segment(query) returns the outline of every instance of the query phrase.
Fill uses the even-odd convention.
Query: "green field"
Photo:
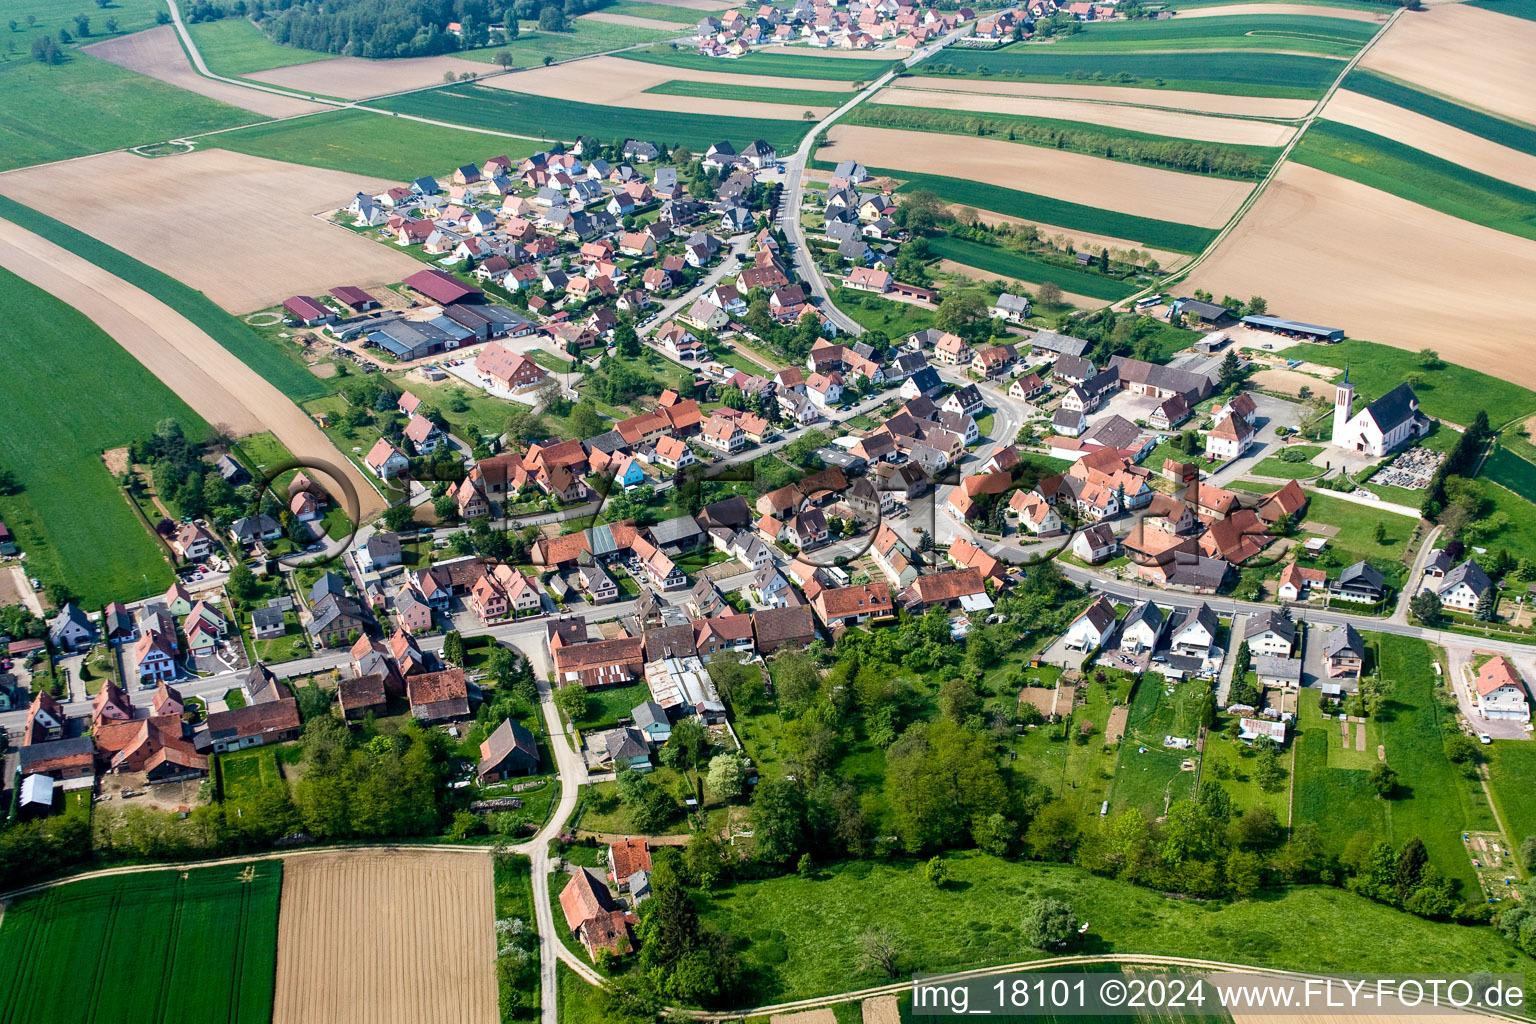
[[[1181,20],[1141,21],[1118,21],[1083,25],[1076,33],[1057,39],[1053,46],[1080,52],[1119,52],[1143,50],[1244,50],[1303,51],[1329,56],[1351,56],[1378,31],[1376,24],[1317,15],[1244,15]]]
[[[953,74],[963,77],[1110,85],[1291,98],[1319,98],[1344,68],[1343,62],[1324,57],[1256,52],[1206,53],[1082,53],[1054,45],[1048,48],[1014,45],[995,51],[945,50],[919,65],[921,74]]]
[[[1172,685],[1172,694],[1160,674],[1147,673],[1136,687],[1129,710],[1125,738],[1121,743],[1110,800],[1112,815],[1133,806],[1141,809],[1149,819],[1162,818],[1171,802],[1194,797],[1196,773],[1180,767],[1185,760],[1199,761],[1196,751],[1164,747],[1164,736],[1173,736],[1194,739],[1199,731],[1199,703],[1210,691],[1210,682],[1198,679]]]
[[[519,37],[506,45],[465,51],[455,56],[490,63],[501,50],[509,50],[513,56],[513,67],[527,68],[541,65],[546,57],[559,61],[672,38],[684,34],[687,29],[662,30],[577,19],[570,22],[572,30],[565,32],[539,32],[536,21],[521,21]]]
[[[1344,87],[1352,91],[1405,108],[1501,145],[1536,156],[1536,128],[1481,112],[1367,71],[1355,70],[1345,79]]]
[[[703,56],[692,50],[659,46],[617,55],[625,59],[712,72],[871,83],[899,62],[876,59],[832,58],[811,54],[772,54],[754,53],[727,61]]]
[[[1170,137],[1082,122],[978,110],[944,110],[884,103],[859,105],[843,117],[843,123],[895,129],[992,138],[1181,172],[1243,180],[1258,180],[1266,175],[1282,151],[1277,147],[1235,145]],[[988,98],[978,95],[971,107],[984,107]]]
[[[806,89],[779,89],[759,88],[726,83],[671,80],[645,89],[647,93],[742,101],[769,102],[798,107],[835,107],[855,96],[851,90],[847,92]]]
[[[1355,181],[1464,220],[1527,238],[1536,239],[1536,192],[1487,176],[1373,133],[1321,119],[1310,127],[1291,156],[1297,162]]]
[[[126,70],[69,47],[62,63],[49,67],[21,55],[0,61],[0,171],[144,144],[265,120],[260,115],[215,101]],[[26,54],[33,33],[12,34],[20,53]]]
[[[262,862],[197,869],[151,871],[68,883],[9,904],[0,932],[0,1023],[13,1024],[122,1024],[129,1021],[197,1021],[201,1024],[268,1024],[273,1013],[281,862]]]
[[[937,973],[1046,956],[1031,950],[1019,935],[1019,920],[1030,900],[1048,895],[1068,900],[1090,929],[1076,951],[1095,953],[1152,953],[1312,971],[1532,970],[1536,965],[1491,929],[1463,927],[1416,918],[1337,889],[1309,887],[1267,893],[1260,899],[1233,902],[1166,899],[1155,892],[1065,866],[1009,861],[974,853],[945,856],[951,881],[943,890],[924,880],[921,861],[893,864],[852,861],[820,870],[811,878],[794,875],[733,885],[704,900],[699,914],[727,934],[751,941],[743,956],[755,985],[747,998],[755,1003],[813,997],[880,981],[855,970],[857,937],[874,922],[889,928],[902,952],[902,973]]]
[[[1478,540],[1479,546],[1485,546],[1491,551],[1506,549],[1513,558],[1536,558],[1536,504],[1489,480],[1479,478],[1468,488],[1484,502],[1484,521],[1491,515],[1503,515],[1505,523],[1504,527]]]
[[[1489,778],[1495,801],[1508,833],[1508,838],[1517,848],[1526,836],[1536,835],[1536,786],[1531,785],[1532,778],[1536,778],[1536,744],[1528,741],[1500,741],[1485,749],[1489,752]]]
[[[1475,7],[1527,20],[1536,20],[1536,0],[1474,0],[1469,6]]]
[[[795,121],[723,117],[690,113],[646,111],[642,119],[630,110],[508,91],[479,85],[460,85],[383,100],[378,106],[404,113],[472,126],[535,136],[554,130],[573,139],[579,135],[608,139],[626,138],[642,131],[646,138],[671,147],[682,145],[701,152],[724,138],[743,146],[760,137],[782,151],[795,149],[810,124]]]
[[[936,256],[994,273],[1002,274],[1032,283],[1055,282],[1065,291],[1108,301],[1118,300],[1138,290],[1138,286],[1109,277],[1084,272],[1043,262],[1022,254],[965,239],[960,239],[945,235],[928,239],[928,247]]]
[[[1421,366],[1418,353],[1376,343],[1350,339],[1333,345],[1298,343],[1275,353],[1288,359],[1300,359],[1348,370],[1357,390],[1357,401],[1377,399],[1403,382],[1406,377],[1417,372],[1423,380],[1413,387],[1425,414],[1441,419],[1466,427],[1479,409],[1486,409],[1494,428],[1536,412],[1536,393],[1511,382],[1465,367],[1447,364],[1428,369]]]
[[[897,192],[932,191],[946,201],[1039,223],[1132,240],[1145,246],[1187,253],[1200,252],[1215,236],[1215,230],[1126,214],[966,179],[887,168],[870,167],[871,174],[892,176],[905,181]],[[821,158],[816,165],[830,170],[833,164]],[[822,149],[821,154],[836,155],[833,149]]]
[[[879,330],[892,339],[933,327],[934,311],[906,303],[899,303],[859,290],[836,287],[831,290],[831,299],[838,308],[868,330]]]
[[[76,25],[72,17],[77,13],[87,13],[91,18],[92,37],[85,42],[97,41],[110,35],[104,23],[109,16],[118,21],[118,36],[155,26],[157,13],[165,9],[164,3],[157,0],[112,0],[109,8],[99,10],[93,5],[67,5],[54,0],[6,0],[4,7],[5,21],[15,17],[20,24],[22,33],[33,31],[56,35],[61,27],[76,35]],[[32,41],[24,33],[19,39],[17,48],[20,53],[28,53]],[[30,28],[26,28],[26,18],[29,14],[37,19]]]
[[[537,150],[539,144],[523,139],[509,139],[354,110],[344,110],[268,123],[224,134],[207,142],[220,148],[278,160],[403,181],[504,153],[516,160]]]
[[[616,0],[601,7],[601,13],[631,16],[678,23],[682,26],[694,26],[706,16],[709,12],[659,3],[650,3],[643,0]],[[724,10],[728,5],[722,4],[719,10]]]
[[[1480,472],[1481,476],[1498,484],[1528,501],[1536,502],[1536,465],[1503,447],[1497,447],[1486,458]]]
[[[0,216],[44,237],[159,299],[188,319],[290,398],[298,400],[325,395],[329,390],[297,360],[193,288],[65,224],[0,195]]]
[[[263,788],[270,785],[280,785],[282,781],[276,746],[265,746],[246,750],[218,755],[224,801],[232,801],[253,797]]]
[[[1309,461],[1297,462],[1288,462],[1277,456],[1271,456],[1263,460],[1250,471],[1255,475],[1283,479],[1311,479],[1325,472],[1324,468]],[[1310,459],[1320,454],[1324,450],[1319,446],[1300,445],[1293,448],[1303,451]]]
[[[233,77],[320,60],[330,59],[335,55],[274,43],[257,26],[244,18],[229,18],[221,20],[190,23],[187,27],[197,48],[211,71],[217,74]]]
[[[173,576],[161,549],[129,506],[100,459],[100,452],[149,436],[162,418],[177,418],[188,435],[200,439],[207,425],[179,398],[84,315],[26,281],[0,269],[0,290],[7,298],[7,400],[0,404],[0,430],[7,439],[0,466],[15,472],[24,490],[0,499],[0,514],[28,555],[29,574],[67,584],[89,608],[116,599],[136,599],[156,592],[169,585]],[[66,376],[59,372],[59,352],[68,351],[73,365],[91,367],[91,372]]]

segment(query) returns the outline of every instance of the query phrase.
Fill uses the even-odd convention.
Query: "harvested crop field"
[[[1145,89],[1132,87],[954,78],[947,76],[919,76],[900,79],[903,88],[974,93],[995,96],[1013,96],[1070,99],[1123,104],[1134,107],[1152,107],[1219,114],[1285,119],[1305,117],[1316,104],[1312,100],[1244,96],[1190,91]]]
[[[1231,4],[1197,7],[1178,10],[1177,21],[1211,17],[1251,15],[1292,15],[1323,16],[1378,23],[1386,20],[1387,13],[1353,8],[1333,7],[1311,4],[1267,3],[1235,3]]]
[[[274,1024],[371,1024],[376,1021],[410,1021],[414,1024],[494,1024],[498,1019],[492,861],[488,855],[400,850],[386,853],[340,852],[291,857],[285,867],[278,932]]]
[[[598,11],[584,14],[579,16],[581,20],[585,20],[638,28],[666,31],[676,31],[681,34],[684,30],[676,23],[657,19]]]
[[[790,115],[783,104],[765,99],[761,102],[705,98],[645,92],[650,88],[669,81],[703,82],[747,88],[767,94],[776,90],[809,90],[827,93],[823,104],[810,107],[820,119],[854,95],[847,82],[710,72],[684,67],[671,67],[611,57],[596,58],[532,70],[487,81],[485,85],[517,92],[548,96],[581,96],[584,102],[624,108],[725,116],[783,119]],[[729,62],[716,62],[728,69]]]
[[[353,57],[340,57],[247,74],[247,79],[299,91],[349,99],[359,99],[426,87],[442,83],[446,72],[484,75],[488,73],[487,64],[446,56],[371,60]]]
[[[882,90],[871,99],[873,103],[951,111],[969,111],[1043,118],[1100,125],[1166,137],[1242,145],[1283,146],[1294,134],[1294,128],[1277,123],[1226,117],[1207,117],[1195,113],[1045,98],[990,96],[983,99],[974,94],[895,87]]]
[[[1347,90],[1340,90],[1327,104],[1322,115],[1326,119],[1369,131],[1486,175],[1529,189],[1536,190],[1536,156],[1518,151],[1402,107]]]
[[[83,50],[98,58],[185,90],[269,117],[285,117],[324,109],[322,104],[267,93],[207,78],[193,70],[179,42],[173,25],[164,25],[85,46]]]
[[[1254,208],[1185,284],[1220,294],[1263,294],[1272,308],[1308,322],[1334,324],[1353,334],[1409,351],[1433,346],[1446,361],[1492,373],[1528,388],[1536,387],[1536,365],[1508,357],[1529,345],[1528,326],[1536,307],[1528,282],[1536,278],[1536,242],[1485,228],[1303,165],[1286,163]],[[1423,310],[1454,308],[1472,294],[1478,298],[1465,330],[1450,331]]]
[[[337,273],[365,288],[399,280],[420,267],[412,258],[317,219],[312,214],[344,205],[356,191],[378,192],[395,182],[262,159],[218,149],[148,160],[121,151],[0,176],[0,193],[64,222],[196,288],[231,313],[245,313],[277,304],[290,295],[322,291],[340,282]]]
[[[1250,378],[1257,387],[1263,390],[1295,396],[1299,395],[1300,391],[1304,387],[1316,392],[1326,383],[1309,374],[1287,369],[1263,369],[1253,374]]]
[[[1458,4],[1452,4],[1401,17],[1367,53],[1360,65],[1474,106],[1525,122],[1531,118],[1531,96],[1536,93],[1536,62],[1530,58],[1536,51],[1536,23]]]
[[[238,436],[270,429],[298,459],[335,465],[345,474],[361,506],[356,522],[383,511],[384,503],[353,462],[343,457],[311,419],[277,388],[170,306],[67,250],[8,221],[0,220],[0,265],[70,304],[98,325],[209,423],[224,423]]]
[[[836,161],[850,155],[869,165],[943,175],[960,166],[974,180],[1139,216],[1157,218],[1196,226],[1217,227],[1226,222],[1251,190],[1252,184],[1162,170],[1033,146],[960,136],[946,137],[939,146],[928,133],[837,125],[828,133],[831,145],[817,154],[820,159]]]

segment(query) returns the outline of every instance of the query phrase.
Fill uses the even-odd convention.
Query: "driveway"
[[[1484,733],[1497,740],[1527,740],[1531,738],[1523,722],[1484,719],[1478,713],[1472,699],[1471,682],[1473,675],[1473,664],[1479,653],[1471,643],[1465,644],[1446,645],[1449,667],[1451,687],[1456,696],[1458,707],[1463,717],[1476,732]],[[1521,667],[1526,671],[1530,670],[1528,665]]]

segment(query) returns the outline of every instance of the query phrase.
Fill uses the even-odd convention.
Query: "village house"
[[[1517,669],[1504,655],[1495,655],[1484,662],[1478,670],[1474,681],[1479,716],[1488,720],[1529,722],[1531,716],[1525,688]]]

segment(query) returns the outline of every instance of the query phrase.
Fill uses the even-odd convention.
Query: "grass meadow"
[[[769,102],[802,108],[836,106],[852,98],[855,94],[851,89],[847,92],[806,89],[770,89],[724,83],[681,80],[671,80],[646,89],[646,93],[738,101]]]
[[[1407,109],[1496,143],[1529,154],[1536,155],[1536,128],[1484,113],[1371,72],[1356,69],[1345,79],[1344,88]]]
[[[488,136],[483,133],[432,125],[356,110],[345,110],[262,124],[208,139],[208,145],[261,157],[402,181],[501,154],[517,159],[533,153],[540,146],[532,141]]]
[[[867,329],[882,331],[892,339],[933,327],[934,311],[926,308],[892,301],[859,290],[836,287],[831,290],[831,298],[838,308]]]
[[[1332,345],[1298,343],[1276,353],[1290,359],[1300,359],[1344,370],[1346,366],[1357,389],[1357,401],[1378,399],[1413,374],[1419,374],[1421,381],[1413,386],[1425,414],[1466,427],[1479,409],[1486,410],[1493,427],[1530,416],[1536,409],[1536,392],[1499,378],[1468,368],[1450,364],[1424,368],[1418,353],[1376,343],[1351,339]]]
[[[329,389],[302,365],[241,320],[220,308],[201,292],[80,231],[6,197],[0,196],[0,216],[56,243],[169,305],[221,344],[226,349],[292,399],[298,400],[326,395]]]
[[[623,138],[635,134],[637,123],[643,123],[646,137],[673,147],[680,145],[702,152],[720,139],[734,140],[741,146],[761,137],[781,151],[793,150],[810,126],[807,122],[717,116],[682,112],[646,111],[642,122],[638,122],[636,111],[474,85],[461,85],[382,100],[378,106],[403,113],[473,126],[535,136],[554,130],[571,139],[579,135],[607,139]]]
[[[623,15],[677,23],[686,28],[694,26],[706,16],[706,12],[660,3],[652,3],[641,0],[616,0],[601,7],[601,13]],[[727,6],[722,4],[721,11]]]
[[[0,269],[0,290],[7,296],[7,400],[0,404],[0,430],[7,442],[0,464],[17,475],[23,491],[0,499],[0,514],[28,556],[29,573],[50,582],[62,581],[90,608],[114,599],[143,597],[147,585],[156,592],[170,584],[173,575],[161,549],[125,500],[99,456],[104,449],[124,445],[151,434],[160,419],[177,418],[189,436],[200,438],[208,426],[179,398],[86,316],[22,279]],[[92,372],[65,376],[58,372],[59,353],[67,351],[73,364],[90,367]]]
[[[5,1024],[120,1024],[127,1021],[196,1020],[202,1024],[268,1024],[273,1012],[281,863],[273,861],[187,870],[152,871],[69,883],[10,903],[0,924],[0,1018]]]
[[[715,72],[727,71],[733,74],[740,74],[871,83],[898,63],[883,59],[831,58],[809,53],[753,53],[725,62],[701,55],[691,50],[658,46],[617,55],[627,59],[668,66]]]
[[[262,788],[282,782],[276,746],[266,746],[218,755],[223,799],[229,801],[254,797]]]
[[[1326,57],[1258,52],[1085,53],[1073,46],[1029,47],[1017,44],[994,51],[945,50],[919,66],[922,74],[951,74],[968,78],[1097,84],[1287,98],[1319,98],[1343,69],[1343,63]]]
[[[1536,776],[1536,743],[1521,741],[1500,741],[1487,748],[1489,755],[1489,780],[1500,815],[1508,832],[1509,838],[1517,847],[1524,838],[1536,834],[1536,786],[1531,786],[1531,779]]]
[[[1185,253],[1199,253],[1215,236],[1215,230],[1127,214],[966,179],[886,168],[869,168],[871,173],[895,177],[904,181],[898,192],[924,190],[933,192],[946,201],[1042,224],[1135,241],[1145,246]],[[818,161],[829,170],[833,165],[824,161]]]
[[[1469,6],[1483,9],[1510,16],[1530,20],[1536,20],[1536,0],[1474,0]]]
[[[1376,24],[1317,15],[1276,15],[1256,14],[1186,20],[1124,21],[1086,24],[1076,33],[1057,40],[1053,46],[1080,52],[1123,52],[1143,50],[1249,50],[1302,51],[1328,56],[1351,56],[1378,31]]]
[[[232,77],[331,58],[335,55],[272,42],[260,28],[244,18],[229,18],[220,20],[191,23],[188,28],[199,51],[210,69],[217,74]]]
[[[19,54],[0,61],[0,171],[167,140],[176,137],[232,127],[264,120],[260,115],[194,94],[127,70],[66,46],[62,63],[46,67],[29,56],[32,32],[11,33]]]
[[[1112,815],[1133,806],[1141,809],[1150,820],[1163,817],[1170,802],[1194,797],[1196,773],[1181,768],[1185,760],[1198,762],[1198,752],[1164,747],[1164,738],[1170,735],[1194,740],[1199,731],[1199,702],[1210,690],[1210,682],[1198,679],[1168,685],[1158,673],[1146,673],[1136,687],[1129,710],[1126,735],[1121,744],[1110,798]]]
[[[507,44],[466,51],[453,56],[490,63],[501,50],[511,51],[514,67],[528,68],[541,65],[546,57],[554,62],[654,42],[687,34],[687,26],[681,25],[676,30],[664,30],[609,23],[577,18],[570,22],[571,30],[563,32],[540,32],[535,21],[521,21],[519,37]],[[703,15],[696,13],[695,21]]]
[[[1033,283],[1054,282],[1065,291],[1108,301],[1121,299],[1137,290],[1137,286],[1114,278],[1050,264],[1007,249],[949,236],[938,236],[928,240],[929,249],[934,255],[986,271],[1005,275]]]
[[[874,922],[889,928],[902,952],[902,973],[938,973],[1044,956],[1023,942],[1018,924],[1029,901],[1046,895],[1067,900],[1089,927],[1077,951],[1092,953],[1155,953],[1312,971],[1532,970],[1536,965],[1490,928],[1471,928],[1423,920],[1333,888],[1303,887],[1236,902],[1167,899],[1154,892],[1066,866],[1006,861],[976,852],[946,856],[951,881],[942,889],[925,880],[921,862],[876,863],[857,861],[831,866],[808,877],[794,875],[737,884],[700,903],[700,916],[742,941],[754,1003],[810,997],[880,983],[873,975],[860,975],[855,966],[857,937]]]
[[[1530,502],[1536,502],[1536,466],[1507,448],[1497,447],[1486,457],[1479,474]]]
[[[1389,193],[1469,222],[1527,238],[1536,239],[1536,192],[1469,169],[1382,136],[1346,125],[1320,119],[1309,128],[1291,155],[1297,162]]]

